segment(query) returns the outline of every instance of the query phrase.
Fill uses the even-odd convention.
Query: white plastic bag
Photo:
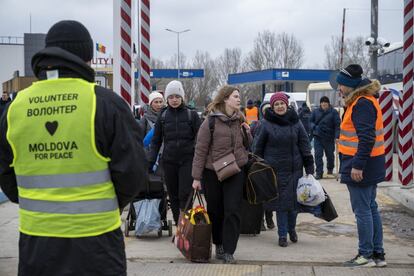
[[[300,178],[298,182],[297,191],[297,201],[301,204],[308,206],[316,206],[325,201],[325,194],[323,189],[320,183],[311,175],[307,175]]]
[[[135,233],[137,237],[141,235],[146,234],[152,231],[158,231],[161,226],[161,220],[159,210],[159,206],[162,199],[143,199],[145,200],[140,200],[134,203],[134,207],[136,212],[136,222]]]

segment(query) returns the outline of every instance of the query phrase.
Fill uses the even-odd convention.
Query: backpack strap
[[[167,109],[163,110],[160,117],[161,121],[160,119],[161,125],[162,135],[164,135],[164,130],[166,115]]]
[[[190,109],[188,108],[187,107],[187,112],[188,120],[191,124],[192,122],[192,113]]]
[[[192,111],[188,108],[187,107],[187,112],[188,122],[192,130],[194,137],[195,135],[195,130],[194,123],[192,117]]]
[[[187,110],[187,115],[188,123],[190,126],[192,130],[193,134],[195,133],[194,128],[192,116],[192,112],[188,107]],[[161,122],[162,130],[164,133],[164,128],[166,116],[167,109],[166,109],[162,111],[161,116]]]
[[[212,116],[208,116],[208,123],[211,137],[211,141],[213,139],[213,135],[215,127],[215,118]]]

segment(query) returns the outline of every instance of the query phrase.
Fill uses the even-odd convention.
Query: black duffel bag
[[[252,153],[249,153],[249,160],[246,166],[246,173],[247,175],[244,190],[245,199],[251,204],[261,204],[278,198],[278,194],[277,181],[276,175],[272,167],[266,163],[263,159],[257,156]]]

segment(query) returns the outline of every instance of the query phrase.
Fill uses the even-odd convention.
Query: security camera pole
[[[374,40],[374,45],[378,44],[377,38],[378,40],[378,0],[371,0],[371,36]],[[372,47],[371,58],[371,67],[373,71],[371,77],[371,78],[376,79],[377,77],[377,71],[378,67],[377,66],[378,54],[378,50],[376,47]]]

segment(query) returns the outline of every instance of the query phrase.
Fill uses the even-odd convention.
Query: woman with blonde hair
[[[199,129],[195,151],[192,170],[193,182],[193,188],[200,190],[201,186],[200,182],[203,178],[208,211],[212,223],[213,233],[213,240],[216,250],[216,258],[221,259],[226,263],[235,263],[233,255],[236,249],[240,230],[240,209],[242,201],[243,191],[243,184],[245,180],[245,173],[243,168],[246,164],[248,160],[248,152],[245,146],[246,138],[250,144],[252,139],[250,134],[250,130],[243,115],[240,111],[240,92],[238,88],[226,85],[221,88],[211,104],[208,107],[209,113]],[[221,181],[220,182],[212,164],[221,158],[234,153],[234,159],[240,171]],[[243,138],[243,128],[244,128],[248,137]]]

